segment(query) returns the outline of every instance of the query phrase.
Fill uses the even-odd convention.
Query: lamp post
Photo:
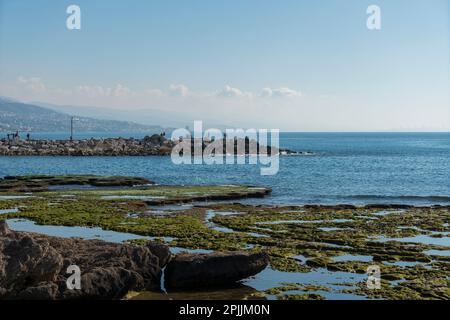
[[[73,139],[73,125],[74,121],[78,121],[79,119],[73,116],[71,118],[71,128],[70,141],[74,140]]]

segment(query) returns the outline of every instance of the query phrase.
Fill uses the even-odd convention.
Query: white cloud
[[[259,95],[254,93],[245,91],[238,88],[227,85],[222,89],[211,93],[197,92],[191,91],[185,84],[171,84],[167,90],[155,88],[138,91],[132,89],[120,83],[112,87],[105,87],[98,85],[88,85],[82,84],[76,87],[70,88],[47,88],[40,77],[29,77],[19,76],[16,83],[17,91],[23,90],[23,95],[60,95],[84,98],[107,98],[111,99],[116,98],[161,98],[169,96],[176,97],[190,97],[198,99],[221,98],[243,98],[252,99],[257,98],[286,97],[299,97],[303,94],[299,91],[294,90],[287,87],[274,88],[264,88]]]
[[[43,83],[41,79],[37,77],[28,77],[19,76],[17,80],[19,84],[23,85],[24,86],[32,91],[36,93],[40,93],[46,91],[46,87]]]
[[[129,97],[135,94],[132,90],[122,84],[118,84],[113,88],[98,86],[80,85],[75,88],[75,93],[85,96],[92,97],[117,97],[115,98],[124,97]]]
[[[250,97],[253,95],[250,93],[244,92],[241,90],[237,88],[234,88],[228,85],[226,85],[225,88],[217,93],[217,96],[222,97],[230,98],[237,97]]]
[[[189,95],[190,95],[190,91],[188,87],[184,85],[180,84],[171,84],[169,88],[170,95],[178,97],[185,97]]]
[[[262,91],[261,96],[264,97],[299,97],[303,94],[299,91],[297,91],[286,87],[283,87],[274,89],[270,88],[264,88]]]

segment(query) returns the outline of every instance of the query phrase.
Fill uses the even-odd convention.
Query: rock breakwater
[[[17,138],[0,140],[0,156],[166,156],[171,154],[173,149],[181,142],[191,141],[191,154],[194,155],[195,150],[200,150],[196,146],[200,145],[200,149],[202,152],[215,141],[189,139],[171,140],[162,135],[155,134],[151,136],[147,136],[142,139],[126,138],[91,139],[77,140],[24,140]],[[230,153],[227,146],[231,147],[235,154],[251,154],[255,153],[262,154],[301,155],[313,155],[309,152],[298,152],[286,149],[264,148],[258,144],[256,144],[255,152],[251,152],[250,143],[249,139],[225,139],[221,145],[222,147],[211,153],[214,155],[225,155]],[[237,148],[240,143],[244,146],[241,148]],[[183,154],[185,149],[179,153]]]

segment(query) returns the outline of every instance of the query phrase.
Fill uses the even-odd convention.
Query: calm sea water
[[[327,204],[344,203],[364,204],[369,203],[406,203],[419,205],[442,204],[450,204],[450,133],[281,133],[280,147],[296,150],[314,152],[315,156],[296,156],[280,157],[280,172],[274,176],[260,176],[260,166],[248,165],[175,165],[166,157],[0,157],[0,176],[31,174],[89,174],[112,175],[134,175],[147,177],[159,184],[249,184],[273,187],[273,194],[266,199],[255,201],[278,204],[292,204],[323,203]],[[34,134],[33,137],[66,138],[65,136],[56,134]],[[100,136],[90,132],[81,137]],[[131,134],[119,134],[126,137]],[[137,139],[143,135],[134,135]],[[107,136],[119,136],[111,134]]]

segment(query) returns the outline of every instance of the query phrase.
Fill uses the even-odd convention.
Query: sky
[[[35,101],[64,105],[89,106],[124,110],[137,115],[144,110],[159,110],[179,116],[236,126],[275,129],[286,131],[450,131],[450,0],[304,0],[114,0],[0,0],[0,95],[28,102]],[[74,4],[81,8],[81,30],[70,30],[66,27],[67,7]],[[381,30],[369,30],[366,23],[369,16],[366,11],[369,5],[377,5],[381,11]]]

